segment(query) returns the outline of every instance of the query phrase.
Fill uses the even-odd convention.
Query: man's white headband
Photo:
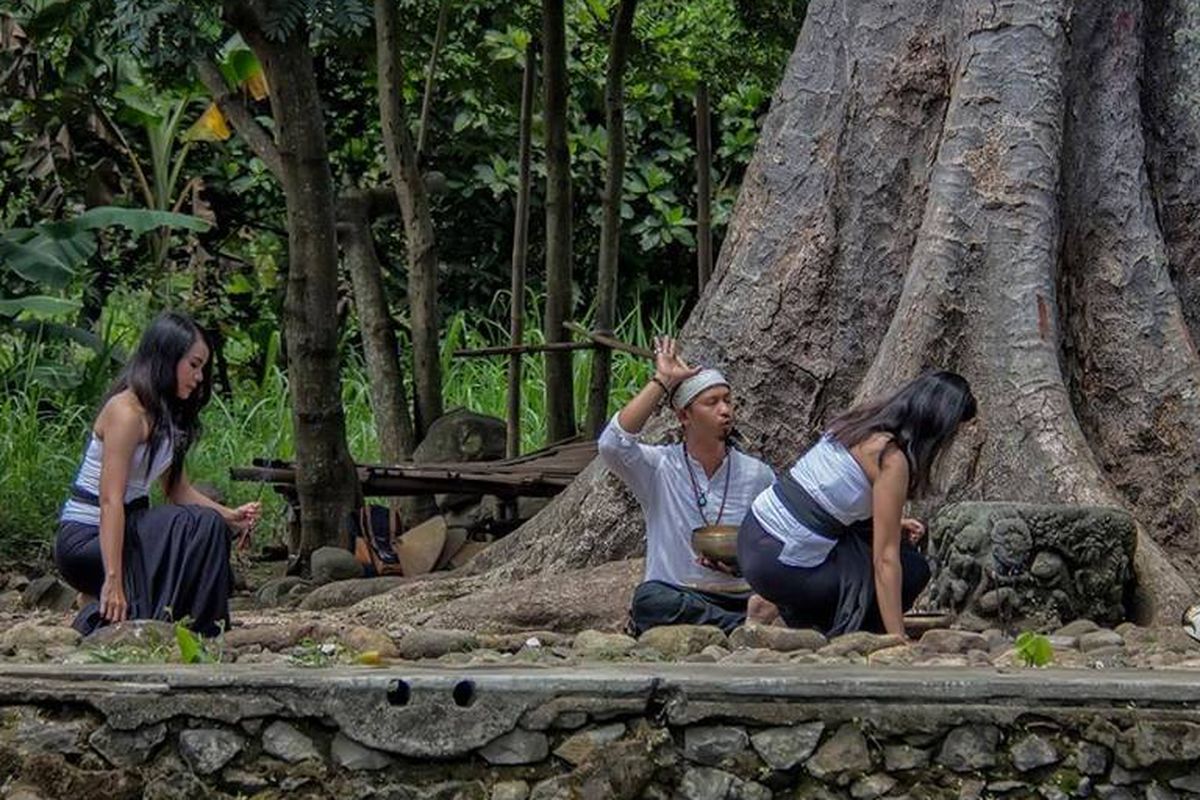
[[[702,370],[695,375],[679,383],[676,387],[671,399],[672,406],[678,410],[685,409],[698,395],[706,390],[715,386],[729,386],[728,382],[721,372],[715,369],[708,368]]]

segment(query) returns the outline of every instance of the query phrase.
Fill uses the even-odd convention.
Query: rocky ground
[[[712,627],[676,626],[652,630],[638,639],[619,633],[620,621],[612,609],[591,617],[571,614],[565,602],[560,611],[570,623],[557,629],[517,629],[498,604],[497,615],[510,620],[506,630],[482,630],[468,622],[462,629],[438,624],[454,615],[426,613],[404,621],[379,612],[397,590],[396,579],[356,579],[330,582],[320,590],[353,604],[313,609],[298,601],[275,607],[280,598],[262,597],[287,585],[308,589],[299,596],[314,597],[313,585],[271,575],[280,565],[255,566],[234,603],[234,627],[223,636],[206,644],[206,659],[242,663],[293,664],[316,667],[350,663],[381,664],[408,660],[463,665],[528,664],[567,665],[598,661],[827,665],[925,666],[1012,670],[1040,663],[1079,669],[1144,668],[1200,669],[1200,644],[1177,627],[1143,628],[1126,622],[1111,629],[1080,619],[1049,633],[1041,644],[1049,658],[1030,658],[1028,648],[1018,648],[1014,633],[995,629],[974,631],[939,628],[923,631],[908,644],[892,636],[856,632],[829,640],[817,632],[773,626],[747,626],[727,635]],[[34,579],[16,572],[0,576],[0,660],[11,662],[105,663],[175,661],[183,658],[173,627],[167,623],[137,622],[110,627],[84,640],[70,628],[76,595],[50,575]],[[611,570],[624,579],[637,572],[635,566]],[[552,622],[552,615],[533,615],[533,622]],[[382,580],[391,593],[376,593]],[[528,593],[528,602],[537,605],[536,593]],[[502,591],[521,593],[519,585]],[[585,625],[589,620],[597,621],[596,630]]]

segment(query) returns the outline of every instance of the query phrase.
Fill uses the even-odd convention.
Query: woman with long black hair
[[[960,426],[976,416],[976,401],[966,380],[953,372],[935,371],[924,374],[885,399],[854,408],[835,419],[820,440],[754,502],[738,533],[738,561],[744,576],[755,592],[778,606],[785,622],[792,627],[814,627],[833,635],[864,629],[905,636],[903,616],[929,580],[930,568],[914,546],[925,532],[920,522],[901,518],[906,501],[927,491],[935,461],[953,439]]]
[[[259,503],[249,503],[232,510],[196,491],[184,473],[185,456],[200,434],[200,413],[210,396],[210,349],[202,330],[186,315],[168,312],[159,315],[145,332],[125,368],[109,390],[92,426],[83,460],[61,513],[54,549],[55,562],[67,582],[90,599],[76,619],[75,627],[85,634],[102,625],[129,619],[185,620],[198,633],[213,636],[229,625],[228,598],[232,584],[229,554],[231,531],[248,532],[260,517]],[[150,486],[158,479],[170,504],[149,508]]]

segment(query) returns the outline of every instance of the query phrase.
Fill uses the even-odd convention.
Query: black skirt
[[[133,508],[126,511],[123,568],[129,619],[186,620],[189,627],[204,636],[214,636],[229,626],[228,600],[233,582],[229,560],[231,531],[217,510],[201,506],[164,505],[153,508]],[[97,526],[64,520],[59,526],[54,547],[55,563],[66,581],[78,591],[98,598],[104,581],[104,569]],[[85,635],[106,623],[100,618],[98,602],[91,602],[81,610],[72,626]]]

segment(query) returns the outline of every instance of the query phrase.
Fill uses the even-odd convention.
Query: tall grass
[[[54,392],[29,379],[23,387],[0,396],[0,559],[43,559],[48,555],[58,511],[78,465],[97,399],[80,400],[76,393]],[[261,381],[243,381],[229,400],[215,392],[203,416],[204,435],[189,455],[188,474],[193,482],[215,486],[231,506],[257,498],[264,502],[264,534],[271,535],[283,526],[283,502],[263,485],[231,482],[229,467],[249,464],[257,457],[292,458],[294,450],[291,408],[286,374],[273,366]],[[459,312],[448,319],[442,345],[444,399],[447,407],[461,406],[503,419],[506,413],[508,357],[452,358],[452,351],[507,343],[507,325],[494,321],[507,318],[507,298],[502,297],[485,313]],[[378,461],[379,449],[369,397],[369,380],[360,356],[352,352],[343,369],[342,394],[349,448],[356,461]],[[543,358],[525,356],[522,375],[522,451],[527,452],[543,445],[545,393]],[[677,330],[683,304],[670,302],[646,321],[638,310],[627,315],[618,325],[617,338],[648,348],[655,332]],[[613,360],[610,412],[622,406],[649,378],[653,365],[643,359],[616,351]],[[593,351],[580,351],[573,355],[577,419],[584,420]],[[527,343],[544,342],[536,299],[530,303]]]

